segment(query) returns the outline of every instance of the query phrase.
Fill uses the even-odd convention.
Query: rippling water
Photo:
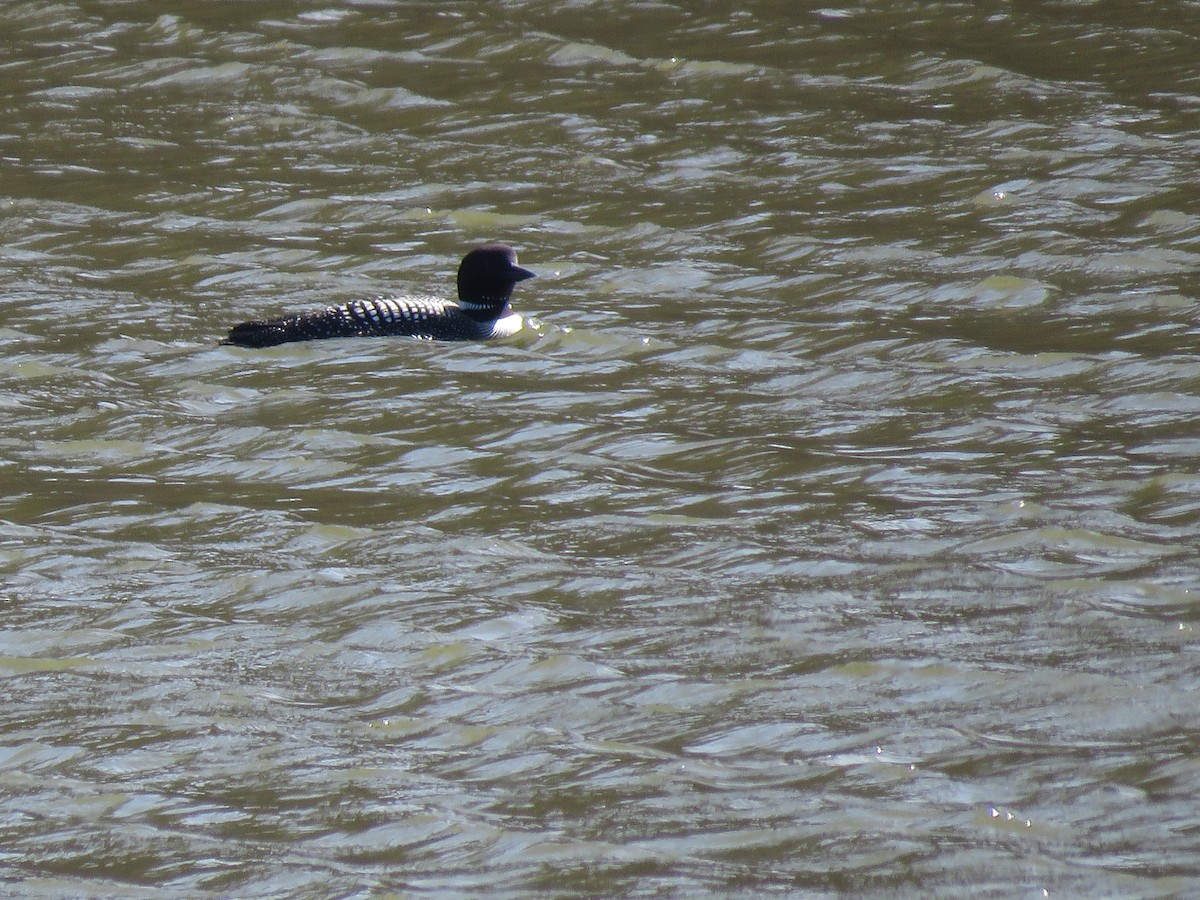
[[[0,611],[0,886],[22,896],[710,895],[1191,896],[1200,891],[1197,661],[1200,379],[1194,282],[1200,263],[1198,8],[1195,3],[897,4],[835,8],[766,0],[735,5],[529,3],[194,4],[178,15],[146,2],[8,4],[0,23],[0,261],[5,313],[0,329]],[[535,326],[512,340],[475,346],[355,339],[251,351],[215,345],[231,323],[397,288],[446,292],[461,253],[480,240],[507,240],[541,277],[518,287],[517,304]]]

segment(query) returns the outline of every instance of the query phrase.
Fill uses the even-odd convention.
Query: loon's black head
[[[457,277],[458,296],[460,305],[466,312],[477,312],[500,313],[508,306],[514,286],[518,282],[535,277],[534,273],[517,265],[516,252],[506,244],[484,244],[469,252],[460,265]]]

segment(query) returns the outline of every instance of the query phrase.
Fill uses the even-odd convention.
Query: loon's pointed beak
[[[514,283],[536,277],[535,273],[519,266],[513,265],[510,270]]]

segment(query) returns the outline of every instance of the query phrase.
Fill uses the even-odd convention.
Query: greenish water
[[[1197,667],[1200,379],[1194,283],[1200,263],[1196,4],[1004,4],[565,4],[197,4],[170,12],[144,2],[9,4],[0,18],[0,484],[0,889],[14,896],[1192,896],[1200,889]],[[539,277],[516,290],[532,328],[505,342],[447,346],[397,339],[328,341],[253,352],[215,344],[232,323],[387,291],[449,292],[460,255],[482,240],[506,240]]]

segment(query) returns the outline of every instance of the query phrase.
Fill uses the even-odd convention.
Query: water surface
[[[19,896],[615,896],[1189,896],[1199,890],[1196,650],[1200,391],[1194,282],[1199,263],[1196,4],[898,4],[836,8],[763,0],[735,5],[528,3],[203,4],[176,14],[144,2],[12,4],[0,24],[0,269],[5,299],[0,334],[0,610],[0,884]],[[507,342],[443,346],[399,339],[323,342],[254,352],[215,344],[231,323],[395,289],[446,292],[463,251],[482,240],[507,240],[540,277],[517,288],[530,328]]]

